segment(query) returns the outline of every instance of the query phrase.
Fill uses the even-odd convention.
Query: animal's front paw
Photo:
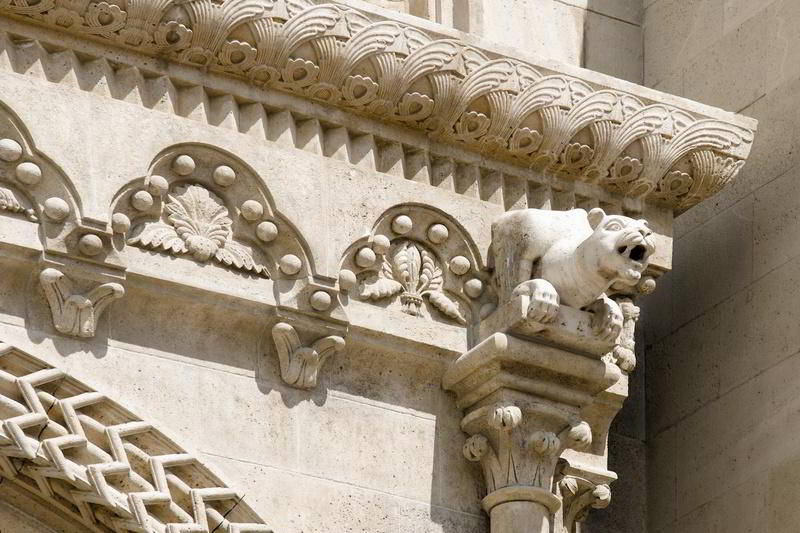
[[[621,332],[623,324],[623,315],[618,303],[603,295],[593,303],[586,307],[588,310],[594,313],[593,322],[593,332],[605,341],[615,341]]]
[[[560,303],[558,293],[550,282],[543,279],[534,279],[522,283],[513,291],[512,297],[521,294],[525,294],[529,296],[530,300],[527,313],[527,317],[532,320],[543,323],[548,323],[554,321],[558,313]]]

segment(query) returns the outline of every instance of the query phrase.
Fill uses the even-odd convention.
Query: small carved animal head
[[[637,220],[619,215],[607,215],[601,208],[594,208],[588,212],[587,219],[594,233],[580,246],[587,251],[587,256],[603,277],[612,283],[619,282],[626,285],[633,286],[639,281],[643,272],[647,267],[649,258],[656,249],[651,238],[652,232],[644,219]]]

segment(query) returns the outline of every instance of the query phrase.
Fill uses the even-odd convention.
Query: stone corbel
[[[617,478],[608,472],[600,472],[573,467],[567,461],[561,461],[558,466],[556,490],[563,500],[563,506],[560,529],[565,533],[579,533],[578,524],[587,518],[590,509],[604,509],[611,503],[611,490],[609,484]]]
[[[291,387],[307,390],[317,387],[320,373],[326,362],[333,356],[344,352],[349,324],[347,316],[342,306],[341,296],[336,288],[319,282],[308,280],[282,280],[275,283],[274,288],[277,304],[276,312],[277,320],[270,328],[270,343],[274,345],[282,380]]]
[[[41,271],[39,275],[40,283],[50,309],[54,326],[57,331],[66,335],[82,338],[94,337],[99,319],[107,306],[124,295],[125,291],[121,283],[111,282],[98,284],[84,293],[78,292],[75,288],[72,280],[61,271],[55,268],[49,267]]]
[[[575,524],[584,518],[589,508],[606,506],[610,498],[609,483],[617,477],[606,469],[606,438],[608,426],[626,394],[626,379],[622,373],[633,369],[635,323],[639,313],[631,296],[654,286],[649,278],[648,259],[656,251],[647,222],[595,209],[557,213],[530,209],[508,212],[492,225],[493,284],[498,290],[499,305],[476,327],[477,344],[451,364],[443,378],[443,387],[456,393],[457,405],[465,411],[461,426],[469,436],[463,450],[468,460],[482,463],[487,490],[482,506],[490,516],[492,533],[577,533]]]
[[[463,449],[467,459],[482,463],[488,493],[481,503],[491,519],[493,533],[550,532],[561,502],[553,487],[557,462],[566,449],[585,450],[592,444],[592,431],[588,424],[580,419],[581,410],[591,403],[595,396],[615,383],[620,376],[619,368],[599,357],[591,357],[498,332],[480,343],[453,363],[444,376],[443,387],[456,393],[458,405],[466,411],[461,426],[470,436]]]
[[[320,338],[308,346],[303,346],[295,328],[286,322],[279,322],[272,327],[272,334],[280,364],[281,377],[290,386],[301,389],[313,389],[317,384],[319,371],[330,356],[343,351],[345,347],[345,340],[341,336],[333,335]]]

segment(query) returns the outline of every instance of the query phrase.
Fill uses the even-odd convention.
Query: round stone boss
[[[22,156],[23,150],[20,144],[15,140],[7,138],[0,139],[0,159],[9,162],[15,161]]]
[[[318,311],[325,311],[329,309],[332,303],[332,299],[330,294],[325,291],[320,290],[313,293],[310,298],[310,304],[312,308]]]
[[[35,185],[41,180],[42,176],[41,168],[37,164],[27,161],[17,165],[15,172],[17,179],[25,185]]]
[[[188,155],[184,154],[181,154],[174,159],[172,166],[173,170],[179,175],[184,176],[191,174],[195,169],[196,165],[194,159]]]
[[[233,184],[236,179],[236,175],[234,170],[230,167],[226,165],[220,165],[213,171],[212,178],[216,184],[223,187],[227,187]]]
[[[292,275],[296,274],[301,270],[302,266],[302,262],[300,258],[293,254],[287,254],[280,258],[279,267],[282,272],[287,275]]]
[[[88,256],[94,256],[100,253],[103,249],[103,243],[99,236],[92,234],[85,234],[78,240],[78,248],[81,253]]]
[[[259,219],[263,216],[264,208],[262,204],[255,200],[247,200],[241,204],[241,213],[244,218],[249,221],[254,221]]]
[[[127,233],[130,229],[131,226],[131,222],[128,216],[123,213],[118,212],[113,215],[111,220],[112,230],[114,233],[123,234]]]
[[[277,238],[278,234],[278,227],[273,222],[269,221],[264,221],[259,223],[256,227],[256,235],[258,239],[264,242],[271,242]]]
[[[154,201],[153,196],[148,192],[144,190],[140,190],[133,194],[130,201],[132,206],[139,211],[146,211],[153,207]]]
[[[393,220],[391,224],[392,230],[396,233],[402,235],[408,233],[412,229],[413,225],[412,219],[406,215],[397,215]]]
[[[58,197],[52,197],[45,200],[43,209],[46,216],[52,220],[57,221],[61,221],[69,214],[70,210],[69,206],[66,201]]]

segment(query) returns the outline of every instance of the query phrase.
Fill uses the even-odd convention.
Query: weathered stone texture
[[[649,85],[710,104],[735,108],[761,121],[748,168],[733,185],[711,201],[690,210],[675,220],[675,270],[661,281],[661,290],[643,304],[647,367],[648,531],[652,533],[794,531],[798,524],[786,497],[797,492],[796,465],[798,452],[792,437],[798,430],[797,409],[800,297],[797,293],[800,263],[797,233],[797,116],[800,99],[796,51],[800,45],[798,2],[789,1],[658,0],[644,2],[645,82]]]
[[[639,533],[646,514],[644,485],[673,493],[650,517],[653,524],[724,524],[726,508],[708,482],[728,471],[739,498],[756,471],[733,461],[778,426],[758,427],[771,407],[791,420],[793,400],[780,385],[795,369],[798,338],[769,336],[770,299],[795,284],[797,257],[777,240],[794,229],[791,209],[777,221],[756,215],[760,204],[788,204],[792,181],[770,180],[701,227],[680,230],[689,254],[677,256],[689,272],[657,279],[672,267],[673,215],[710,196],[734,177],[751,151],[755,121],[576,67],[583,66],[636,82],[642,80],[642,6],[638,0],[382,0],[325,5],[307,0],[198,2],[151,6],[159,23],[140,24],[135,7],[93,3],[91,8],[32,6],[38,19],[18,3],[0,5],[0,124],[5,137],[0,142],[0,175],[0,339],[78,381],[159,428],[167,451],[183,450],[204,467],[195,477],[177,467],[164,478],[181,490],[154,489],[146,496],[154,508],[181,498],[180,520],[203,530],[202,494],[192,492],[217,466],[229,477],[209,497],[246,503],[230,516],[255,513],[277,533],[485,533],[496,508],[495,532],[528,530],[530,521],[509,519],[520,508],[561,533],[590,509],[609,505],[609,485],[621,473],[612,505],[576,529],[585,533]],[[148,518],[129,487],[104,500],[95,467],[126,470],[105,447],[97,464],[71,449],[89,446],[69,414],[68,393],[26,389],[27,369],[11,363],[0,376],[0,496],[0,524],[19,509],[40,508],[9,489],[18,475],[48,499],[50,486],[76,485],[91,506],[13,518],[20,533],[37,525],[72,533],[72,519],[90,522],[95,504],[136,532]],[[772,386],[765,409],[739,418],[737,429],[762,431],[737,441],[728,427],[713,427],[733,443],[715,455],[700,414],[711,406],[726,418],[760,392]],[[663,286],[648,339],[649,353],[634,344],[635,296],[652,292],[655,283]],[[654,380],[646,414],[654,445],[645,449],[645,408],[635,403],[608,429],[629,391],[644,396],[645,368],[680,384]],[[770,84],[767,69],[760,85],[737,79],[728,103],[758,109],[768,98],[750,100]],[[274,43],[311,12],[323,20],[306,41],[282,48]],[[528,233],[491,229],[505,211],[531,220]],[[664,60],[664,84],[679,72],[682,91],[700,54],[674,68]],[[90,438],[103,439],[106,411],[86,409]],[[731,329],[717,310],[730,303],[750,321]],[[745,25],[759,21],[744,4],[725,12]],[[677,435],[688,435],[703,447],[696,457],[686,457]],[[733,349],[773,354],[721,364]],[[23,439],[8,418],[26,409],[27,435]],[[158,462],[129,446],[126,450],[150,468]],[[763,475],[759,481],[777,492],[782,481]],[[718,342],[695,329],[727,331]],[[747,397],[724,395],[749,386]],[[724,276],[707,265],[724,261]],[[699,371],[704,386],[687,385]]]

